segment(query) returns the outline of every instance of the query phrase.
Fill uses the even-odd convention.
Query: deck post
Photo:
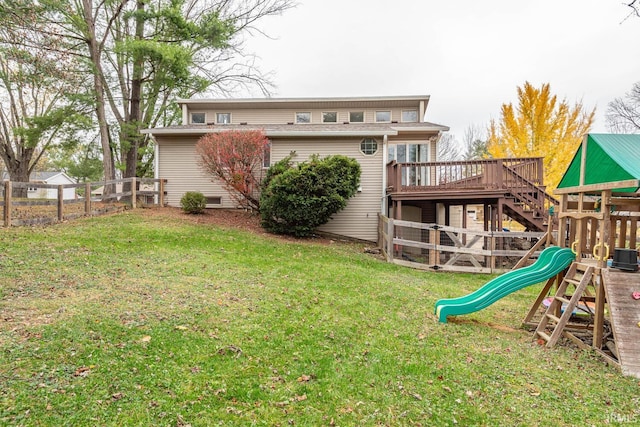
[[[161,179],[159,183],[159,203],[160,207],[164,207],[164,195],[165,189],[164,191],[166,180],[167,179]]]

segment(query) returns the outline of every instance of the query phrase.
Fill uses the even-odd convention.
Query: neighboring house
[[[232,129],[263,130],[271,143],[269,166],[295,151],[294,162],[306,161],[312,153],[322,156],[341,154],[354,158],[360,163],[362,171],[360,189],[344,210],[336,214],[329,223],[320,227],[321,231],[369,241],[377,241],[378,214],[388,214],[387,200],[387,164],[391,159],[400,162],[435,162],[437,140],[448,127],[424,121],[429,95],[382,97],[261,99],[191,99],[177,101],[182,109],[182,125],[143,130],[154,135],[156,143],[155,177],[166,179],[167,202],[171,206],[179,206],[180,199],[186,191],[200,191],[208,198],[208,207],[235,208],[236,204],[219,182],[212,182],[212,177],[202,172],[199,167],[195,146],[199,138],[210,132],[222,132]],[[432,178],[427,172],[407,170],[402,177],[404,184],[424,185]]]
[[[36,172],[32,173],[29,179],[29,183],[38,184],[55,185],[76,184],[76,181],[63,172],[49,171],[45,172]],[[34,185],[28,187],[27,197],[31,199],[58,199],[58,192],[57,188],[45,188]],[[63,200],[76,199],[76,188],[63,188]],[[9,180],[9,175],[5,172],[3,175],[3,181]]]

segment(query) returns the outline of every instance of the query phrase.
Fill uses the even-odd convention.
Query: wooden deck
[[[495,214],[494,229],[502,229],[501,222],[503,212],[532,230],[545,232],[548,207],[557,205],[557,201],[545,191],[543,180],[543,158],[514,158],[512,159],[487,159],[468,161],[444,162],[390,162],[387,166],[387,194],[391,201],[394,214],[401,210],[402,203],[408,204],[429,201],[451,205],[480,204],[492,206]]]
[[[640,273],[629,273],[609,268],[602,270],[603,281],[605,288],[606,296],[609,307],[611,323],[621,368],[623,374],[640,378],[640,301],[632,298],[632,292],[640,292]]]

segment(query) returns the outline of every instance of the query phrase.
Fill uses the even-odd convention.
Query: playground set
[[[538,242],[513,270],[492,280],[476,291],[464,297],[438,300],[434,309],[440,322],[446,322],[449,315],[461,315],[481,310],[509,294],[530,285],[546,282],[523,321],[524,325],[535,328],[534,339],[548,347],[554,347],[563,336],[581,347],[593,349],[608,362],[620,368],[623,374],[640,378],[640,277],[637,252],[640,248],[638,222],[640,215],[640,135],[587,134],[554,193],[560,197],[558,211],[549,214],[557,216],[557,231],[548,230],[546,237]],[[526,266],[537,251],[546,243],[546,248],[540,253],[536,262]]]

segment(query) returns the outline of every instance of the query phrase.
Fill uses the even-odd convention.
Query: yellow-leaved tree
[[[518,98],[517,110],[511,103],[502,105],[500,121],[491,120],[488,131],[487,150],[492,157],[544,157],[544,182],[549,192],[556,188],[574,154],[581,142],[583,135],[589,131],[595,117],[595,108],[589,112],[584,110],[582,103],[578,102],[571,107],[566,100],[558,101],[557,96],[551,94],[550,85],[545,83],[538,89],[532,86],[528,81],[523,86],[517,88]]]

